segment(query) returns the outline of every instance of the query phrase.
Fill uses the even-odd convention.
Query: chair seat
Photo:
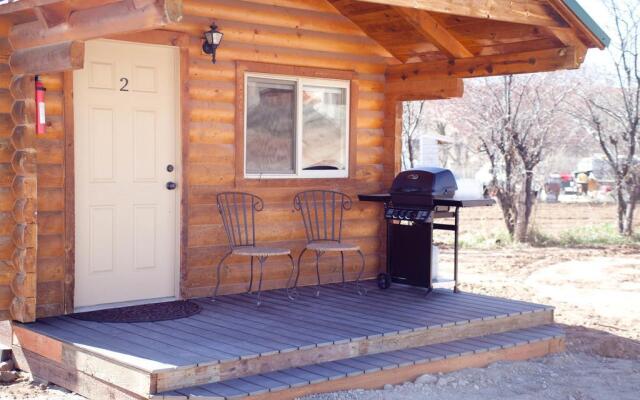
[[[315,251],[332,252],[355,251],[359,251],[361,246],[357,245],[348,243],[331,241],[317,241],[306,244],[307,249]]]
[[[290,251],[289,249],[254,246],[245,246],[241,247],[233,248],[232,254],[236,255],[247,256],[263,257],[283,255],[289,255]]]

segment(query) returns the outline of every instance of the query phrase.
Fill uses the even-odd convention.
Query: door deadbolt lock
[[[166,184],[166,188],[169,190],[175,190],[177,188],[177,184],[174,182],[167,182]]]
[[[175,168],[174,167],[172,164],[168,164],[166,168],[167,171],[169,172],[173,172]]]

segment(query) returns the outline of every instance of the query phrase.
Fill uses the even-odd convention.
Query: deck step
[[[443,343],[392,351],[321,363],[239,378],[152,395],[152,399],[233,399],[246,397],[283,398],[292,398],[296,396],[325,390],[319,387],[323,382],[333,381],[332,385],[325,387],[336,390],[349,388],[346,378],[352,378],[421,365],[440,363],[445,372],[469,366],[479,366],[474,364],[457,363],[447,366],[446,360],[472,356],[484,353],[498,353],[502,351],[548,342],[564,338],[563,329],[556,325],[543,325],[535,327],[464,339]],[[502,359],[516,359],[508,356],[501,357],[499,353],[485,358],[487,363]],[[361,381],[354,381],[354,387],[360,387]],[[550,350],[543,349],[539,355],[547,354]],[[379,380],[380,385],[389,381]],[[338,381],[345,380],[341,386]]]

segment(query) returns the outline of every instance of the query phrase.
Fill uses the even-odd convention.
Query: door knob
[[[174,182],[167,182],[166,184],[166,188],[169,190],[175,190],[177,188],[177,184]]]

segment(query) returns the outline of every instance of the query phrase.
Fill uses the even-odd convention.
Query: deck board
[[[546,326],[538,328],[531,328],[513,331],[509,336],[501,334],[486,335],[478,338],[464,339],[442,344],[431,345],[410,349],[394,351],[381,354],[362,356],[349,359],[288,369],[284,371],[254,376],[179,390],[180,393],[192,400],[204,395],[204,389],[211,394],[221,396],[228,399],[241,395],[248,396],[257,396],[270,392],[278,392],[291,388],[322,383],[328,381],[402,368],[436,361],[444,359],[454,359],[460,357],[466,357],[491,351],[516,347],[535,343],[536,339],[550,340],[563,335],[561,328],[554,326]],[[488,343],[501,342],[501,346],[496,349]],[[162,398],[165,394],[161,394],[153,397]],[[533,340],[524,340],[530,336]]]
[[[387,290],[379,290],[373,282],[365,282],[368,292],[365,296],[358,295],[352,285],[323,285],[319,297],[314,297],[315,287],[299,288],[300,296],[294,301],[287,299],[282,290],[264,292],[262,306],[256,307],[255,296],[244,294],[221,296],[214,302],[207,298],[195,300],[202,306],[202,312],[190,317],[171,321],[125,324],[91,322],[65,317],[46,318],[24,326],[28,328],[136,368],[151,372],[162,370],[212,364],[340,344],[356,343],[365,340],[464,324],[550,310],[548,306],[467,293],[454,293],[445,289],[437,289],[428,295],[421,289],[396,284]],[[497,340],[531,340],[554,332],[548,328],[539,328],[518,338],[507,334],[473,342],[460,341],[455,349],[464,352],[472,350],[480,345],[497,346]],[[358,365],[341,359],[325,367],[339,374],[374,369],[381,365],[389,366],[389,361],[370,356],[358,360]],[[398,365],[408,362],[419,356],[436,357],[455,348],[435,347],[426,350],[414,349],[394,355]],[[286,382],[270,376],[265,377],[287,383],[294,378],[287,377]]]

